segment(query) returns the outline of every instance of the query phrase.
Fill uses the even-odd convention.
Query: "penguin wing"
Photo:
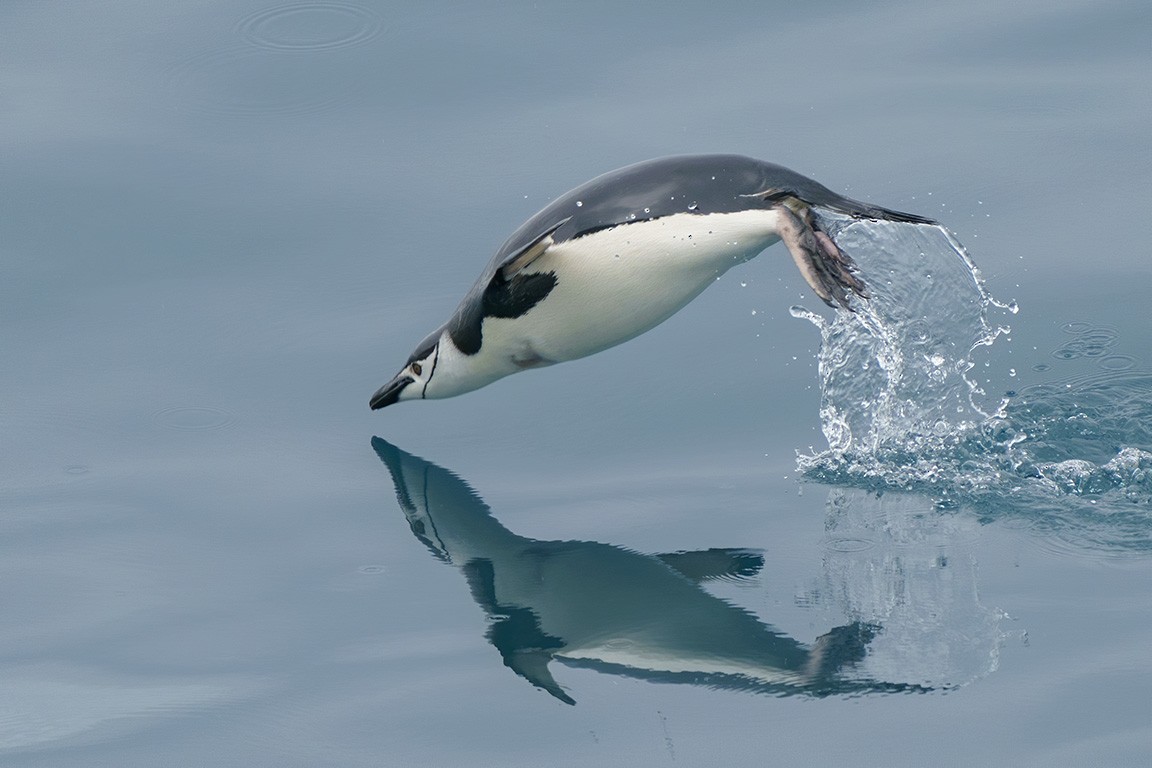
[[[500,276],[503,280],[510,280],[519,272],[525,268],[538,258],[555,242],[553,235],[572,218],[566,217],[549,226],[526,243],[505,256],[498,269]]]
[[[556,681],[548,668],[548,664],[552,658],[551,654],[541,650],[531,649],[517,651],[504,656],[504,663],[518,675],[529,681],[532,685],[545,691],[563,703],[575,706],[575,701]]]

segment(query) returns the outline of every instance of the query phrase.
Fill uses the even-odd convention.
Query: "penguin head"
[[[464,354],[457,347],[448,331],[441,329],[427,337],[410,356],[404,367],[388,382],[377,390],[370,400],[370,406],[374,411],[404,400],[449,398],[479,388],[502,376],[505,372],[494,374],[486,369],[481,356]]]
[[[437,331],[424,340],[409,357],[404,367],[389,381],[375,392],[370,401],[370,409],[377,410],[403,400],[426,398],[438,367],[442,332]]]

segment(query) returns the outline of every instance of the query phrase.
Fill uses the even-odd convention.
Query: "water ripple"
[[[830,551],[845,553],[859,552],[867,550],[876,546],[875,542],[867,538],[845,537],[831,537],[825,541],[823,546]]]
[[[238,22],[236,30],[243,39],[255,46],[275,51],[306,52],[328,51],[362,45],[378,37],[384,29],[383,19],[375,11],[353,3],[333,2],[304,2],[267,8],[248,15]]]
[[[1122,371],[1132,369],[1136,363],[1136,359],[1128,355],[1121,355],[1117,354],[1104,357],[1098,362],[1101,369],[1112,371]]]
[[[202,406],[177,406],[162,409],[153,413],[152,419],[155,424],[162,427],[181,430],[216,430],[228,428],[235,424],[236,418],[233,413],[224,409]]]
[[[1065,333],[1075,337],[1051,352],[1052,356],[1058,360],[1067,361],[1082,358],[1097,358],[1098,366],[1104,370],[1124,370],[1134,367],[1136,360],[1128,356],[1109,354],[1110,348],[1118,344],[1120,332],[1116,327],[1105,325],[1099,326],[1083,321],[1075,321],[1064,324],[1061,328]],[[1037,365],[1033,370],[1041,370]]]

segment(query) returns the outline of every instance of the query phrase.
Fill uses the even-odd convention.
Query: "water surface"
[[[1149,423],[1152,264],[1140,234],[1151,181],[1146,3],[978,4],[929,10],[899,2],[735,3],[691,9],[589,2],[576,6],[395,5],[357,0],[158,4],[124,0],[96,5],[9,2],[0,7],[0,422],[0,554],[5,612],[0,628],[0,751],[4,765],[623,765],[855,761],[867,764],[1145,765],[1152,756]],[[509,232],[553,197],[595,175],[644,158],[684,152],[739,152],[783,164],[854,197],[939,219],[969,251],[989,295],[1020,310],[935,301],[908,319],[927,318],[921,359],[975,363],[945,370],[934,401],[921,388],[845,390],[827,377],[838,339],[863,338],[851,317],[820,309],[780,246],[733,272],[656,331],[593,358],[513,377],[465,397],[368,412],[367,397],[447,314]],[[484,556],[443,558],[420,537],[373,437],[454,482],[453,520],[485,522]],[[986,320],[997,342],[971,351],[956,333]],[[933,271],[905,263],[893,278],[894,297]],[[595,600],[619,572],[623,603]],[[952,411],[935,433],[926,415],[944,402]],[[609,628],[596,636],[573,594]],[[832,404],[857,440],[848,446],[829,411]],[[635,632],[641,605],[664,619]],[[682,629],[696,617],[725,633]],[[528,589],[541,574],[569,585]]]

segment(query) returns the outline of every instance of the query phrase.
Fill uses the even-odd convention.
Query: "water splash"
[[[840,246],[855,258],[871,293],[871,300],[855,302],[853,313],[837,312],[831,320],[801,307],[792,307],[792,315],[814,322],[822,334],[819,368],[822,388],[821,419],[830,454],[877,453],[919,437],[936,440],[985,421],[1005,408],[1003,399],[989,399],[973,373],[973,352],[992,343],[1009,328],[988,323],[989,309],[1015,311],[1014,305],[997,303],[984,288],[979,273],[961,245],[942,227],[854,220],[836,215],[821,218]]]
[[[1005,322],[1017,307],[993,299],[964,248],[942,227],[821,217],[842,248],[854,258],[873,297],[829,318],[796,306],[791,314],[811,321],[820,331],[821,424],[829,449],[798,457],[799,470],[808,477],[838,485],[928,493],[940,508],[973,507],[988,518],[1024,517],[1034,526],[1101,552],[1152,552],[1152,402],[1152,375],[1113,369],[1090,378],[1023,389],[1011,399],[988,393],[977,376],[980,355],[1009,330]],[[1112,338],[1088,340],[1104,350]]]

